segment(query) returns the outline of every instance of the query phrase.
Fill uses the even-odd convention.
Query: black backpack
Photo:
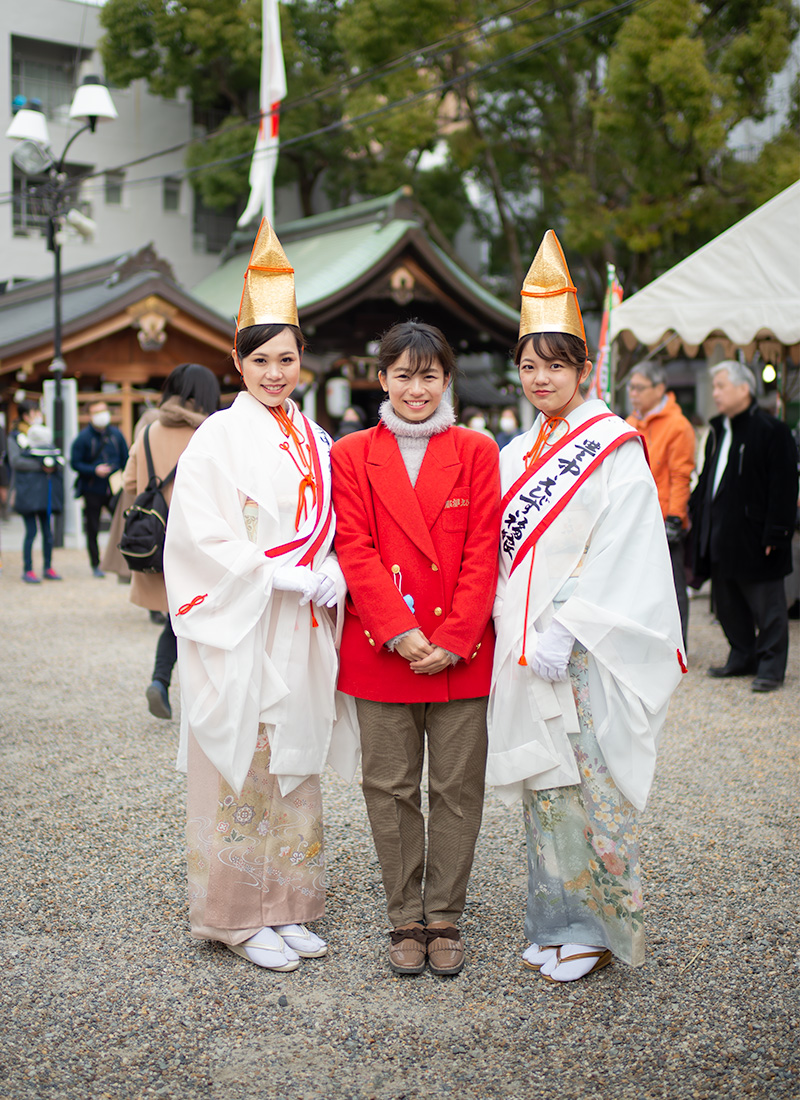
[[[163,554],[168,513],[168,506],[163,494],[163,489],[174,477],[177,466],[163,479],[159,479],[155,474],[148,438],[150,425],[144,431],[144,446],[148,471],[148,487],[137,496],[133,503],[124,513],[124,528],[118,548],[132,571],[155,574],[163,572]]]

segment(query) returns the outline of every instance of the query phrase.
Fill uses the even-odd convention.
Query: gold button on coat
[[[434,615],[438,617],[442,615],[442,610],[439,606],[434,609]]]
[[[438,571],[438,566],[434,563],[432,563],[431,566],[431,570],[435,572]]]
[[[401,572],[399,565],[395,564],[394,563],[391,567],[391,571],[393,574],[397,574]]]

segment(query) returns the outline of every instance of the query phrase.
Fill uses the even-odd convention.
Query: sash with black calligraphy
[[[614,449],[630,439],[638,439],[644,444],[643,436],[613,413],[607,412],[594,417],[570,432],[554,446],[547,448],[535,463],[522,474],[506,493],[502,502],[501,551],[509,559],[511,573],[561,512],[586,478]]]

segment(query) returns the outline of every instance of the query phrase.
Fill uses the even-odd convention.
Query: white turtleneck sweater
[[[451,404],[443,400],[432,415],[422,422],[409,422],[399,416],[393,408],[391,401],[387,399],[380,405],[379,414],[382,423],[395,437],[412,486],[415,486],[428,444],[429,439],[434,435],[443,433],[455,424],[455,413]],[[414,631],[406,631],[384,643],[390,652],[394,652],[397,643]],[[450,657],[451,663],[455,664],[460,658],[449,651],[445,651]]]
[[[382,423],[395,437],[406,467],[411,484],[415,486],[428,444],[428,440],[434,435],[443,433],[455,424],[455,415],[453,407],[449,402],[442,400],[433,414],[424,421],[410,422],[400,417],[393,408],[391,401],[387,399],[380,406],[379,413]]]

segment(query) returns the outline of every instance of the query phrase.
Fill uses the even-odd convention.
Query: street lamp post
[[[111,120],[117,118],[117,112],[107,88],[97,76],[86,76],[76,91],[69,112],[70,119],[84,120],[84,124],[69,138],[57,163],[51,151],[45,116],[34,101],[16,112],[5,136],[21,141],[12,156],[15,164],[27,175],[49,172],[49,177],[42,189],[47,219],[47,249],[53,253],[54,276],[53,285],[53,358],[49,368],[54,380],[53,427],[54,443],[63,453],[64,437],[64,416],[62,380],[66,367],[62,352],[62,284],[60,235],[65,220],[77,212],[67,211],[70,185],[66,170],[66,155],[76,139],[88,130],[94,134],[98,120]],[[54,542],[56,546],[63,546],[63,512],[55,516]],[[83,227],[79,224],[77,228],[85,233],[88,219],[84,219]]]

